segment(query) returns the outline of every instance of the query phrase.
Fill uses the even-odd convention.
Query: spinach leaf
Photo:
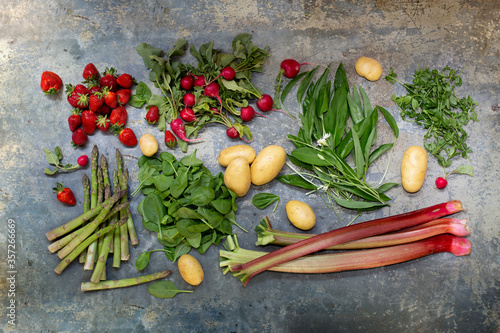
[[[179,290],[175,284],[171,281],[165,280],[161,280],[163,281],[158,281],[153,283],[148,287],[148,291],[151,295],[155,297],[164,299],[169,298],[173,298],[176,294],[181,293],[191,293],[194,291],[188,290]]]
[[[254,195],[252,199],[252,203],[258,208],[262,210],[271,204],[275,202],[276,202],[275,210],[280,199],[277,195],[270,193],[259,193],[255,195]]]

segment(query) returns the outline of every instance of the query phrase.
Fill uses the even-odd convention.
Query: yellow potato
[[[251,182],[255,185],[262,185],[267,183],[274,179],[279,173],[283,167],[286,161],[286,154],[285,150],[281,147],[276,145],[270,145],[261,150],[251,165],[250,172],[251,170]]]
[[[234,145],[224,149],[220,152],[218,157],[218,161],[222,166],[226,167],[234,158],[239,157],[244,157],[248,162],[249,165],[255,160],[256,154],[255,150],[251,146],[245,145]]]
[[[158,143],[154,136],[150,134],[146,134],[142,135],[139,141],[139,146],[142,153],[147,156],[151,156],[155,154],[158,150]]]
[[[203,281],[204,277],[204,273],[201,265],[197,259],[192,256],[188,254],[185,254],[178,258],[178,268],[182,278],[189,284],[195,286],[199,285]]]
[[[246,158],[242,157],[236,157],[229,163],[225,171],[224,176],[224,182],[227,188],[234,192],[238,197],[242,197],[247,193],[250,188],[251,184],[250,167],[248,163]]]
[[[372,58],[366,57],[360,57],[356,63],[355,68],[357,74],[371,81],[375,81],[379,80],[382,75],[383,70],[381,64],[376,60]]]
[[[287,216],[289,220],[293,225],[299,229],[304,230],[310,230],[315,226],[316,222],[316,217],[314,212],[312,208],[307,204],[303,202],[295,200],[287,201],[286,210]]]
[[[405,152],[402,161],[401,168],[402,184],[404,189],[408,192],[413,193],[418,191],[423,185],[426,173],[428,161],[427,152],[423,147],[417,146],[410,146]]]

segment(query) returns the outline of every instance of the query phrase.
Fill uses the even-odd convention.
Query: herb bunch
[[[393,84],[399,82],[405,89],[407,94],[403,96],[392,95],[392,100],[399,106],[402,119],[408,121],[413,121],[427,130],[424,136],[424,146],[427,151],[438,159],[438,163],[445,168],[450,166],[454,157],[461,156],[467,160],[472,151],[466,142],[468,135],[464,128],[470,121],[478,121],[475,106],[479,104],[470,96],[459,98],[455,92],[455,88],[460,87],[462,83],[461,73],[447,66],[443,70],[417,69],[413,76],[412,84],[397,81],[397,75],[392,67],[385,79]]]
[[[315,83],[312,79],[319,67],[300,74],[286,85],[280,95],[280,101],[284,101],[292,86],[300,82],[297,92],[297,100],[301,106],[300,118],[301,124],[297,135],[287,135],[296,147],[288,158],[299,170],[288,164],[296,172],[278,177],[281,182],[326,194],[329,205],[333,200],[339,205],[346,208],[361,211],[376,209],[386,206],[391,199],[384,193],[398,183],[387,183],[374,187],[367,182],[367,174],[369,166],[382,155],[393,147],[394,143],[386,143],[376,147],[378,115],[382,114],[392,130],[396,139],[400,133],[395,120],[389,112],[380,106],[372,107],[367,95],[363,89],[354,87],[351,94],[344,67],[341,63],[337,69],[334,82],[328,81],[330,66],[322,73]],[[353,156],[354,167],[347,163],[348,156]]]

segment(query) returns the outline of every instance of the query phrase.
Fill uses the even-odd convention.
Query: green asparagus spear
[[[169,276],[173,272],[170,270],[167,270],[160,272],[138,277],[119,280],[113,280],[103,281],[97,284],[90,282],[85,282],[81,284],[81,291],[90,291],[108,289],[120,288],[138,285],[140,284],[149,282]]]
[[[94,265],[97,259],[98,249],[98,239],[88,246],[87,255],[84,266],[84,270],[94,270]],[[96,165],[97,187],[97,200],[96,205],[102,204],[104,197],[102,170]],[[95,162],[97,165],[97,158]]]
[[[90,210],[90,181],[87,175],[83,174],[82,178],[82,182],[84,191],[84,196],[83,211],[84,213]],[[79,262],[81,263],[85,263],[86,257],[86,251],[84,251],[80,254],[79,258]],[[51,249],[52,243],[50,247],[49,245],[49,250],[53,253],[58,250],[67,244],[67,243],[57,249],[57,250],[53,251]],[[84,230],[82,229],[77,229],[77,231],[80,230]],[[68,242],[69,244],[69,239]]]
[[[114,233],[113,240],[113,267],[118,268],[120,267],[121,261],[120,235],[120,231],[119,228],[115,228],[113,232]],[[113,186],[116,192],[120,189],[119,181],[118,172],[116,169],[113,172]]]
[[[127,224],[123,224],[125,225],[120,226],[120,237],[121,259],[122,261],[126,261],[130,259],[129,249],[128,228]],[[129,176],[128,169],[126,169],[122,172],[122,176],[120,180],[120,187],[126,191],[128,187],[128,182]],[[120,212],[120,218],[127,218],[128,221],[128,216],[127,209],[125,209]],[[129,202],[126,195],[121,199],[122,203]]]
[[[87,238],[77,246],[65,257],[62,260],[59,264],[54,270],[57,274],[61,274],[64,270],[72,261],[78,257],[81,252],[84,252],[91,243],[103,234],[108,232],[114,228],[119,227],[120,223],[126,223],[126,220],[124,220],[104,228],[97,232]]]
[[[113,237],[113,233],[107,232],[104,237],[102,246],[99,252],[99,256],[94,269],[91,279],[92,283],[98,283],[102,280],[103,274],[105,270],[107,258],[110,250],[110,244]],[[125,222],[119,226],[126,224],[126,217],[120,220],[121,224],[124,220]],[[114,220],[109,224],[112,225],[116,223],[116,214]]]
[[[133,245],[137,245],[139,244],[139,240],[137,234],[131,212],[130,207],[128,207],[127,210],[128,218],[127,222],[127,226],[129,234],[131,244]]]
[[[91,208],[93,208],[97,206],[98,184],[97,173],[98,163],[98,159],[99,153],[97,145],[94,145],[91,155]]]

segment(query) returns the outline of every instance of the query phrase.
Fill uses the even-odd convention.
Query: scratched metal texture
[[[500,332],[499,216],[500,178],[499,164],[500,1],[411,0],[405,1],[254,1],[132,1],[2,0],[0,15],[0,287],[0,330],[7,332],[448,332]],[[402,120],[390,96],[404,91],[382,79],[371,83],[355,74],[354,65],[360,55],[378,58],[387,74],[391,66],[405,80],[418,68],[465,68],[460,95],[472,95],[478,102],[479,122],[467,126],[475,177],[453,176],[447,190],[435,190],[433,180],[444,172],[431,157],[424,187],[416,194],[408,194],[400,186],[391,190],[391,207],[362,215],[357,221],[395,214],[454,199],[462,200],[465,210],[456,217],[467,218],[473,231],[469,238],[473,245],[471,256],[457,257],[444,253],[389,267],[333,274],[297,275],[265,272],[254,278],[246,288],[232,276],[224,276],[218,266],[218,249],[213,247],[204,255],[195,254],[205,269],[205,280],[198,288],[184,284],[175,265],[167,261],[161,253],[154,253],[146,273],[172,268],[171,280],[180,288],[195,291],[164,300],[149,296],[146,285],[124,289],[87,293],[80,292],[80,283],[89,280],[90,274],[74,263],[59,277],[53,271],[59,260],[47,250],[46,232],[82,213],[81,175],[91,169],[46,177],[43,148],[62,147],[66,163],[73,163],[81,153],[89,154],[95,143],[114,168],[114,148],[120,147],[131,175],[130,190],[138,186],[136,158],[141,155],[138,147],[124,148],[113,135],[93,134],[83,150],[73,150],[66,120],[70,110],[62,93],[52,98],[43,95],[39,87],[40,74],[46,69],[58,73],[65,83],[80,83],[83,66],[91,61],[101,70],[110,65],[147,83],[147,73],[135,47],[143,41],[166,50],[177,38],[185,38],[195,47],[214,39],[216,47],[228,51],[233,37],[240,32],[251,33],[257,46],[269,45],[271,53],[262,73],[254,76],[255,83],[271,94],[280,62],[285,58],[337,67],[341,61],[345,66],[350,84],[364,87],[373,103],[389,109],[396,118],[401,132],[385,180],[400,182],[399,168],[404,150],[410,145],[422,143],[423,131]],[[256,236],[252,228],[267,214],[276,228],[292,231],[284,212],[284,202],[293,199],[305,200],[317,211],[318,223],[313,231],[319,232],[346,225],[355,215],[339,208],[339,219],[316,194],[305,197],[303,191],[276,182],[254,188],[240,201],[236,219],[250,232],[237,231],[241,246],[253,249]],[[282,145],[289,153],[293,147],[285,135],[297,133],[298,122],[276,111],[268,119],[256,118],[250,125],[255,137],[251,144],[257,151],[269,144]],[[7,323],[7,219],[16,221],[16,327]],[[213,172],[223,171],[216,159],[219,150],[231,144],[222,127],[211,126],[200,133],[205,140],[191,147]],[[118,270],[108,269],[108,278],[116,279],[140,275],[133,263],[141,252],[159,247],[154,234],[144,230],[137,212],[138,195],[131,204],[141,244],[131,250],[131,259]],[[273,192],[282,198],[277,210],[260,211],[251,205],[251,197],[258,192]],[[140,135],[150,132],[161,142],[162,134],[144,122],[145,111],[129,108],[129,125]],[[50,189],[61,180],[76,192],[77,206],[62,207]],[[375,181],[383,174],[388,156],[369,171]],[[299,112],[292,93],[287,105],[292,114]],[[388,128],[381,125],[379,138],[390,140]],[[161,143],[161,152],[169,150]]]

